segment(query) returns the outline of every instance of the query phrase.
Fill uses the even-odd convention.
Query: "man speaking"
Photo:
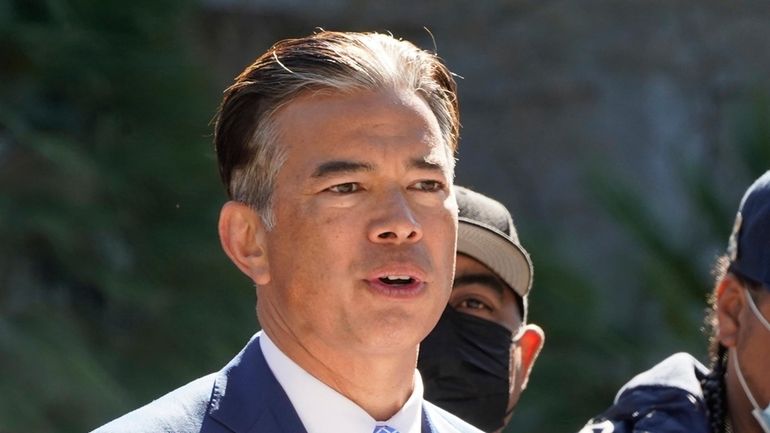
[[[263,328],[228,365],[100,428],[98,432],[354,432],[359,433],[476,432],[472,426],[423,400],[421,378],[415,369],[418,345],[436,323],[451,292],[458,219],[452,184],[459,123],[455,84],[448,70],[435,55],[385,34],[325,32],[277,43],[238,76],[225,93],[216,122],[215,142],[221,175],[231,200],[220,211],[219,232],[223,249],[238,268],[256,283],[258,320]]]

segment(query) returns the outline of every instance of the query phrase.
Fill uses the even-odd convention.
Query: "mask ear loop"
[[[519,327],[515,334],[513,334],[511,339],[512,344],[517,344],[525,332],[526,323],[523,319]],[[503,418],[504,420],[511,416],[515,411],[516,408],[515,405],[509,409],[507,409],[505,413]],[[509,374],[513,374],[510,371]],[[510,383],[510,378],[509,381]]]
[[[762,410],[759,406],[753,395],[750,391],[741,370],[739,360],[735,348],[731,348],[730,350],[735,366],[736,375],[741,385],[753,408],[752,414],[756,419],[758,423],[765,433],[770,433],[770,426],[765,423],[762,417]],[[767,329],[770,330],[770,323],[762,316],[754,302],[752,296],[747,289],[745,293],[750,308],[754,314]]]
[[[767,330],[770,331],[770,323],[762,314],[756,305],[750,292],[747,289],[745,293],[748,299],[747,303],[748,303],[750,308],[754,314]]]
[[[730,349],[735,365],[736,375],[740,383],[752,406],[755,410],[759,410],[759,406],[749,389],[741,370],[738,359],[737,352],[734,348]]]
[[[509,410],[507,410],[504,416],[504,419],[510,416],[514,413],[515,409],[515,407],[513,407]]]

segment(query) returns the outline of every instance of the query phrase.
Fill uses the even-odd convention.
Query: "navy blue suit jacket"
[[[237,356],[220,371],[198,379],[160,398],[97,429],[92,433],[153,433],[158,432],[173,433],[307,433],[288,397],[267,365],[259,344],[259,339],[255,335]],[[465,422],[428,402],[424,402],[422,433],[476,433],[481,432]]]

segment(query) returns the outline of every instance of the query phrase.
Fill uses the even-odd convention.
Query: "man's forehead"
[[[442,132],[435,115],[425,101],[413,93],[404,91],[359,91],[353,92],[309,91],[284,104],[274,115],[276,140],[286,147],[289,160],[308,152],[317,153],[312,162],[314,173],[321,174],[343,170],[372,170],[383,164],[383,160],[391,160],[411,168],[431,170],[439,169],[453,176],[454,155]],[[322,149],[315,150],[307,144],[323,142]]]

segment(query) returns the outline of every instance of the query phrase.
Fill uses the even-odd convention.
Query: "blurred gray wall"
[[[660,229],[685,239],[693,220],[681,201],[681,171],[691,165],[705,165],[714,170],[714,176],[730,178],[722,192],[736,201],[750,179],[731,170],[732,108],[747,102],[757,90],[768,84],[770,66],[770,2],[582,0],[552,1],[325,1],[259,1],[206,0],[199,33],[203,53],[218,76],[217,90],[222,90],[243,67],[278,39],[311,33],[315,28],[388,31],[430,49],[434,46],[458,76],[463,128],[456,181],[493,195],[512,208],[526,244],[530,225],[561,241],[564,253],[583,266],[590,266],[612,252],[633,250],[613,229],[587,189],[588,177],[596,173],[619,178],[639,193],[650,211],[668,224]]]

